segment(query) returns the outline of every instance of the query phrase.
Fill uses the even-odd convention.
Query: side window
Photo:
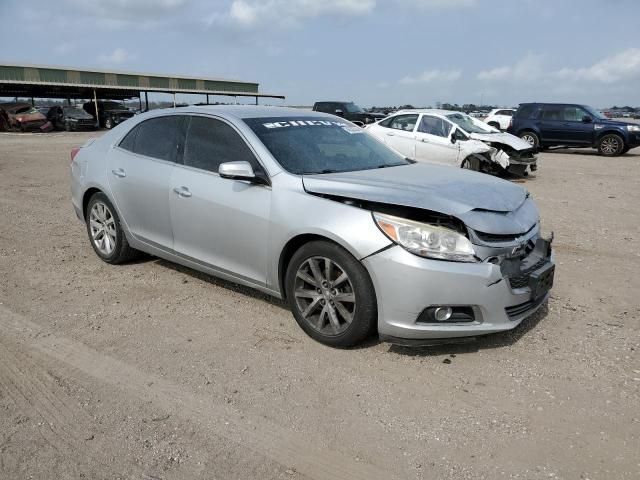
[[[222,121],[206,117],[192,116],[186,139],[184,155],[184,165],[217,173],[220,163],[236,161],[247,161],[255,168],[260,168],[252,152],[239,134],[230,126]]]
[[[588,114],[584,110],[578,107],[574,106],[568,106],[564,108],[564,115],[563,120],[566,121],[581,122],[583,117]]]
[[[392,121],[393,121],[395,117],[389,117],[379,122],[378,124],[383,127],[390,128],[390,125]]]
[[[559,121],[563,120],[563,113],[564,107],[560,105],[546,105],[544,108],[542,118],[544,120],[548,120]]]
[[[413,131],[413,130],[418,118],[418,114],[409,114],[405,115],[398,115],[392,118],[392,120],[389,125],[389,127],[394,129],[406,131]]]
[[[532,118],[534,115],[536,109],[536,105],[530,104],[526,105],[524,105],[520,107],[517,111],[516,117],[519,118]]]
[[[497,112],[496,111],[496,115],[512,116],[513,114],[514,113],[510,110],[501,110]]]
[[[138,131],[139,131],[140,125],[136,125],[133,129],[129,131],[122,141],[120,142],[119,147],[134,153],[136,139]]]
[[[426,115],[423,115],[422,119],[419,126],[418,131],[424,133],[438,136],[443,137],[447,137],[450,130],[450,126],[443,120],[439,118]]]
[[[135,140],[134,153],[168,161],[175,161],[178,147],[179,132],[181,127],[181,118],[178,116],[167,116],[149,119],[143,122],[137,127],[138,131]]]

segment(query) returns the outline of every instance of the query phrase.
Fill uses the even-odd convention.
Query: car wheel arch
[[[626,139],[624,134],[617,130],[613,129],[607,129],[605,130],[599,131],[595,139],[594,145],[595,143],[596,147],[597,145],[603,136],[608,135],[615,135],[621,138],[624,144],[626,145],[627,143],[627,139]]]
[[[86,220],[87,210],[88,204],[93,195],[97,193],[102,193],[106,195],[103,191],[98,188],[94,187],[90,187],[84,192],[82,200],[82,210],[83,216]]]
[[[281,251],[278,263],[277,278],[278,282],[278,286],[282,299],[286,301],[286,291],[284,283],[289,263],[295,253],[304,245],[313,241],[325,241],[336,245],[344,249],[352,255],[358,260],[360,260],[359,256],[348,245],[329,236],[318,233],[302,233],[290,238],[285,244]]]

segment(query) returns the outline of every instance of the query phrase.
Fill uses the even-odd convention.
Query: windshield
[[[483,134],[492,133],[494,132],[487,127],[486,129],[475,123],[473,119],[465,114],[457,113],[447,115],[448,119],[460,127],[464,132],[469,133],[476,133]]]
[[[603,114],[592,107],[590,106],[586,106],[586,105],[582,107],[593,117],[600,120],[607,119],[607,117]]]
[[[350,103],[346,103],[344,106],[347,112],[350,113],[362,113],[365,111],[360,107],[351,101]]]
[[[249,126],[284,169],[293,174],[316,174],[364,170],[405,165],[412,163],[367,134],[363,129],[345,121],[334,121],[318,117],[299,118],[295,117],[273,117],[244,119],[245,123]]]

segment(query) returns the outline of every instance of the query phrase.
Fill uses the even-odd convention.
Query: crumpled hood
[[[527,142],[514,135],[504,132],[499,133],[486,133],[488,134],[471,133],[470,137],[477,140],[491,142],[500,143],[505,144],[511,147],[515,150],[524,150],[531,149],[531,145]]]
[[[328,174],[303,176],[303,185],[307,192],[424,209],[456,217],[473,229],[483,232],[497,234],[525,233],[538,221],[537,208],[524,189],[518,185],[485,174],[444,166],[422,163],[416,163],[411,165],[369,170]]]

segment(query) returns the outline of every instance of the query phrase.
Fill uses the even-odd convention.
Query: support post
[[[99,122],[99,116],[98,107],[96,90],[94,88],[93,92],[93,96],[95,109],[96,119],[96,127],[98,128],[100,127]]]
[[[209,105],[209,94],[206,94],[206,104]]]
[[[139,95],[139,109],[142,113],[142,97],[140,92]]]
[[[256,96],[255,99],[255,105],[259,105],[258,96]]]
[[[177,93],[173,92],[173,107],[175,110],[176,106],[176,94]]]
[[[31,97],[31,101],[32,107],[35,107],[35,104],[34,97]]]
[[[145,91],[145,111],[148,111],[149,109],[148,96],[148,92]]]

